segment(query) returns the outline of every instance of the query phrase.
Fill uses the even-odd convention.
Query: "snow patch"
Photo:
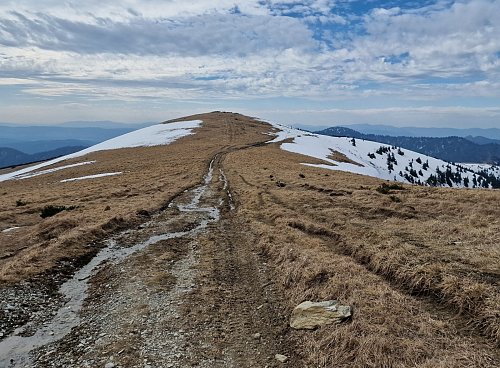
[[[10,232],[14,230],[21,228],[17,226],[16,226],[2,230],[2,233],[5,233]]]
[[[58,167],[50,169],[40,171],[30,172],[23,174],[19,174],[12,179],[19,180],[30,178],[49,173],[57,172],[58,171],[69,168],[76,167],[84,165],[92,164],[96,162],[95,160],[91,161],[87,161],[68,165]]]
[[[119,175],[123,173],[121,172],[114,172],[110,173],[104,173],[92,175],[85,176],[73,178],[65,179],[60,181],[61,183],[77,181],[82,180],[97,178],[105,177],[110,176]]]
[[[476,172],[481,171],[483,171],[496,176],[500,176],[500,166],[493,165],[489,164],[467,163],[457,163],[457,165],[461,166]]]

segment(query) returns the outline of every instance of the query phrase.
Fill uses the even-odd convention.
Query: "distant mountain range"
[[[500,140],[487,138],[482,136],[471,136],[469,135],[465,137],[464,138],[474,143],[481,145],[493,143],[496,144],[500,144]]]
[[[482,137],[473,137],[469,136],[465,138],[456,136],[440,137],[389,136],[389,135],[367,134],[345,127],[333,127],[315,132],[321,134],[338,137],[350,137],[383,143],[412,150],[413,151],[450,162],[471,163],[485,163],[497,165],[500,164],[500,141],[495,140]]]
[[[74,140],[95,142],[109,139],[129,132],[136,129],[127,127],[119,128],[75,127],[55,126],[0,126],[0,146],[4,146],[5,143],[20,142],[49,141],[66,140],[70,139]]]
[[[70,154],[81,150],[87,147],[84,146],[67,146],[48,151],[31,154],[27,154],[17,150],[10,148],[4,147],[0,147],[0,168],[3,168],[12,166],[16,166],[29,163],[48,160],[53,158]]]
[[[33,162],[46,160],[71,153],[149,125],[149,123],[137,124],[125,124],[107,121],[97,122],[70,122],[58,125],[42,126],[38,125],[28,126],[5,123],[0,123],[0,168],[14,166]]]
[[[80,140],[76,139],[54,140],[29,141],[17,140],[10,140],[0,137],[0,147],[13,149],[29,155],[56,150],[66,147],[88,147],[94,144],[94,140]]]
[[[370,134],[392,136],[423,137],[447,137],[451,136],[462,137],[487,137],[486,139],[500,140],[500,128],[494,128],[485,129],[479,128],[468,128],[464,129],[450,128],[433,128],[411,127],[398,127],[387,125],[357,124],[345,124],[347,125],[336,123],[329,126],[340,126],[352,129],[365,134]],[[319,131],[327,128],[324,126],[317,126],[301,124],[294,124],[294,127],[309,131]]]

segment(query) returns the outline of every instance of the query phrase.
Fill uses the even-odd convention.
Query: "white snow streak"
[[[66,179],[59,181],[62,183],[75,181],[89,179],[98,178],[102,177],[118,175],[122,174],[122,172],[113,172],[111,173],[104,173],[92,175],[85,176],[73,178]]]
[[[30,172],[24,174],[20,174],[14,177],[15,180],[20,180],[38,176],[41,175],[58,171],[68,168],[76,167],[95,163],[97,161],[93,160],[95,161],[88,161],[67,165],[58,167],[50,169],[40,171]]]
[[[5,233],[10,232],[14,230],[21,228],[19,227],[16,226],[2,230],[2,233]]]

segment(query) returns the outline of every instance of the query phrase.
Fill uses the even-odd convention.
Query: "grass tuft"
[[[402,190],[406,189],[400,184],[394,183],[389,184],[385,183],[381,183],[375,190],[378,192],[382,194],[390,194],[392,193],[391,190]]]

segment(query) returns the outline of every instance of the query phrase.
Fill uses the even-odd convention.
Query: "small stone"
[[[260,339],[261,338],[261,334],[260,333],[256,333],[251,336],[255,339]]]
[[[114,368],[115,366],[115,364],[111,362],[107,362],[109,363],[106,363],[104,368]]]
[[[285,363],[288,359],[288,357],[284,355],[280,354],[276,354],[275,357],[275,359],[282,363]]]

